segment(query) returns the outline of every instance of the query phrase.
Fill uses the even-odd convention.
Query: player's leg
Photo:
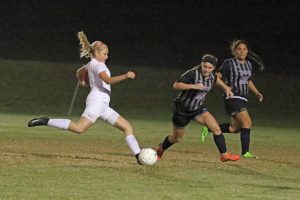
[[[203,113],[195,118],[195,121],[207,127],[212,132],[213,132],[214,135],[220,135],[222,132],[219,126],[219,125],[215,119],[211,114],[211,113],[207,111]]]
[[[241,129],[240,122],[235,117],[230,117],[230,123],[225,123],[219,124],[219,126],[222,132],[225,133],[239,133]],[[210,132],[213,132],[210,129],[205,126],[204,126],[201,131],[201,139],[203,143],[205,140],[205,139]]]
[[[40,118],[35,118],[29,121],[28,126],[28,127],[43,126],[48,126],[65,130],[69,130],[73,132],[81,134],[82,133],[89,128],[92,124],[92,122],[88,119],[84,117],[82,117],[77,121],[79,122],[74,122],[68,119],[50,119],[47,117],[38,117]]]
[[[185,133],[184,128],[180,127],[179,128],[173,125],[173,134],[168,137],[169,142],[173,144],[178,142],[183,139],[184,133]]]
[[[133,129],[131,125],[126,119],[121,116],[119,116],[113,125],[124,132],[125,138],[126,143],[136,157],[139,152],[140,152],[140,148],[138,143],[133,133]]]
[[[220,127],[223,132],[223,130],[227,133],[236,133],[234,134],[240,133],[241,128],[240,121],[235,117],[237,116],[231,116],[230,119],[230,124],[225,124],[227,123],[221,124],[220,123]]]
[[[45,125],[46,126],[48,126],[71,131],[80,134],[86,131],[97,119],[100,115],[103,107],[104,109],[107,104],[106,104],[100,101],[91,101],[94,97],[98,97],[90,93],[87,98],[86,103],[86,107],[80,118],[77,122],[74,122],[68,119],[50,119],[47,117],[33,118],[28,124],[29,127]]]
[[[240,132],[241,132],[240,137],[242,150],[241,155],[242,153],[242,157],[249,158],[256,158],[256,156],[249,152],[250,146],[250,134],[252,125],[252,121],[250,116],[247,110],[239,113],[238,112],[235,118],[239,123],[241,127]]]
[[[121,116],[118,116],[118,117],[113,125],[114,126],[119,129],[123,131],[125,136],[125,137],[129,135],[132,135],[133,134],[133,130],[132,126],[126,119]]]
[[[220,124],[220,127],[223,133],[239,133],[241,128],[240,126],[240,122],[236,117],[237,114],[241,112],[246,110],[246,101],[241,99],[225,99],[224,103],[226,112],[230,117],[230,123],[224,123]]]
[[[171,147],[171,146],[177,142],[179,142],[182,138],[184,134],[184,127],[190,122],[191,118],[184,115],[181,115],[176,112],[174,112],[172,117],[173,127],[173,131],[172,135],[169,135],[165,137],[163,141],[159,144],[157,150],[156,150],[158,158],[158,160],[160,160],[165,150],[166,150]]]
[[[76,123],[72,121],[71,120],[68,128],[68,130],[69,130],[75,133],[81,134],[85,132],[91,125],[92,127],[93,122],[85,117],[82,116]]]
[[[140,164],[138,160],[138,155],[140,152],[140,148],[138,143],[133,133],[133,129],[130,123],[112,108],[110,108],[108,103],[104,102],[100,104],[98,115],[99,118],[113,126],[123,131],[124,132],[125,140],[126,143],[130,149],[137,159],[138,163]]]
[[[170,135],[166,136],[162,143],[160,143],[156,151],[157,152],[158,160],[160,160],[164,152],[165,151],[169,148],[174,144],[180,141],[182,138],[184,134],[184,129],[183,127],[179,127],[179,128],[173,125],[173,131],[172,135]]]
[[[238,133],[239,131],[239,123],[235,118],[236,113],[238,112],[245,107],[244,102],[240,102],[240,100],[236,99],[225,99],[224,102],[225,109],[227,114],[231,117],[231,123],[225,123],[219,124],[220,130],[221,128],[222,133]],[[203,143],[211,131],[212,132],[208,127],[204,126],[201,131],[201,139]]]
[[[227,152],[225,138],[219,126],[219,125],[215,119],[211,114],[211,113],[207,111],[196,117],[195,120],[196,121],[201,124],[209,128],[213,133],[214,141],[220,153],[222,162],[229,161],[234,161],[239,160],[240,156],[238,155],[231,154]]]

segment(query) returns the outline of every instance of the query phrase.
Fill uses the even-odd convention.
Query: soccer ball
[[[139,154],[139,158],[138,158],[139,160],[142,165],[154,165],[157,161],[157,154],[155,150],[151,148],[145,148],[141,149],[141,150]]]

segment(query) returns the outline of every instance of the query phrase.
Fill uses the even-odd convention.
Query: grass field
[[[33,116],[9,115],[1,115],[0,142],[0,199],[271,199],[300,199],[300,159],[299,155],[300,147],[298,142],[300,139],[299,130],[295,129],[260,127],[255,127],[253,131],[252,149],[260,158],[252,160],[242,159],[236,162],[221,163],[215,146],[210,136],[205,144],[200,144],[199,125],[191,122],[184,140],[170,149],[164,156],[162,160],[152,167],[139,166],[125,144],[121,132],[103,123],[99,122],[84,135],[76,135],[72,133],[45,127],[27,128],[25,123]],[[142,120],[131,120],[136,130],[136,134],[141,146],[148,147],[156,146],[171,129],[171,125],[168,121]],[[238,135],[226,135],[228,148],[238,154],[240,150]]]
[[[249,106],[254,122],[251,141],[251,150],[260,157],[254,160],[242,159],[236,162],[220,163],[218,152],[210,135],[205,144],[200,143],[200,126],[192,122],[187,128],[187,134],[182,142],[173,146],[154,167],[139,166],[126,145],[121,132],[100,121],[83,135],[79,135],[47,127],[27,128],[27,123],[32,117],[47,114],[51,117],[67,117],[66,115],[75,85],[74,72],[74,64],[0,60],[0,68],[4,74],[0,81],[0,199],[144,199],[289,199],[300,199],[300,144],[299,108],[297,93],[300,84],[297,78],[286,79],[288,87],[279,84],[285,76],[266,75],[257,77],[257,84],[265,94],[265,101],[262,105],[251,99]],[[174,80],[187,69],[149,68],[140,66],[137,70],[138,75],[137,79],[113,87],[112,106],[127,118],[134,126],[137,139],[142,147],[155,147],[171,130],[170,118],[172,107],[172,100],[176,94],[171,89]],[[220,91],[214,90],[207,99],[209,108],[220,122],[228,119],[223,111]],[[80,89],[71,118],[76,120],[82,111],[87,90]],[[228,149],[235,153],[240,153],[239,136],[226,134]],[[120,67],[110,69],[114,73],[120,73],[126,70]]]

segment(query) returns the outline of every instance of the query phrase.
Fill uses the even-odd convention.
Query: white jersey
[[[99,94],[104,97],[110,97],[111,91],[111,87],[110,85],[105,83],[99,76],[99,75],[101,72],[105,72],[110,78],[111,76],[109,69],[105,64],[105,63],[97,61],[96,59],[92,58],[90,62],[85,65],[85,67],[88,71],[89,83],[91,88],[91,92],[96,92],[96,93],[100,92]]]
[[[82,115],[84,117],[88,119],[93,123],[99,118],[113,125],[117,119],[120,115],[113,109],[109,107],[111,90],[111,86],[103,81],[99,76],[100,72],[105,72],[110,78],[111,76],[110,72],[105,63],[97,61],[96,59],[91,59],[91,61],[84,66],[88,71],[89,82],[90,84],[91,90],[89,94],[86,99],[86,107]]]

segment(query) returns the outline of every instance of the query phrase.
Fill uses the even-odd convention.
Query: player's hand
[[[226,99],[231,97],[235,95],[234,94],[232,91],[232,88],[228,86],[226,86],[224,90],[224,91],[226,95]]]
[[[258,97],[259,102],[262,102],[263,100],[263,95],[262,94],[258,92],[256,95],[257,99]]]
[[[198,83],[193,85],[193,89],[198,90],[202,90],[206,87],[201,83]]]
[[[227,90],[225,91],[226,97],[227,98],[229,98],[235,95],[233,93],[231,90]]]
[[[85,81],[83,80],[78,80],[78,85],[82,87],[88,87]]]
[[[135,77],[136,76],[134,72],[130,71],[129,70],[126,74],[126,79],[134,79]]]

